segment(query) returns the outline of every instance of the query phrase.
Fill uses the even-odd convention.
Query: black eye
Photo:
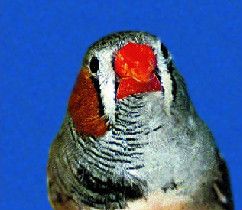
[[[99,69],[99,61],[97,57],[92,57],[92,58],[89,65],[90,69],[93,73],[96,73]]]

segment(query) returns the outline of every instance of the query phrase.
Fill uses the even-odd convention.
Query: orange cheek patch
[[[99,137],[104,135],[108,129],[107,124],[103,116],[101,116],[99,105],[100,105],[99,97],[93,82],[88,68],[83,68],[80,73],[78,77],[72,93],[69,102],[68,106],[68,110],[75,126],[76,130],[81,134],[90,136]]]

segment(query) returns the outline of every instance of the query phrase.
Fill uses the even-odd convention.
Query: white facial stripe
[[[168,71],[166,62],[165,61],[164,57],[161,50],[161,43],[162,42],[158,41],[154,43],[155,51],[156,55],[157,53],[157,64],[159,71],[160,69],[161,82],[164,88],[164,107],[168,115],[170,112],[170,107],[172,100],[173,102],[174,97],[172,93],[172,82],[170,74]]]
[[[98,52],[96,55],[99,60],[99,67],[98,76],[100,87],[101,92],[102,102],[104,106],[104,113],[108,116],[111,123],[114,123],[115,119],[114,120],[115,114],[115,73],[112,66],[112,55],[113,49],[107,48]]]

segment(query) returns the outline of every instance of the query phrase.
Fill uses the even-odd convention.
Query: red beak
[[[154,70],[157,64],[155,55],[151,47],[144,44],[128,43],[118,51],[115,57],[114,63],[115,71],[120,78],[119,85],[117,92],[117,99],[121,99],[130,95],[141,93],[158,91],[162,90],[161,84],[154,72]]]

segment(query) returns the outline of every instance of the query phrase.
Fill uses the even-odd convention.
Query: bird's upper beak
[[[161,83],[155,74],[155,69],[157,64],[156,57],[151,47],[145,44],[139,44],[130,42],[121,48],[116,54],[114,61],[114,65],[115,71],[119,78],[119,83],[117,91],[117,96],[116,94],[117,99],[121,99],[133,94],[142,93],[148,92],[161,91],[162,89]]]

